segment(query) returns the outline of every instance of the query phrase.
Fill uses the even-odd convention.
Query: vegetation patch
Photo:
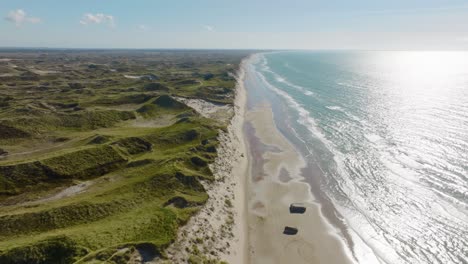
[[[140,114],[144,117],[148,118],[168,114],[175,114],[179,115],[183,114],[190,115],[195,115],[195,111],[191,108],[168,95],[161,95],[155,99],[151,102],[145,104],[136,110]]]
[[[33,212],[22,214],[0,216],[0,223],[2,227],[2,232],[0,236],[22,235],[46,231],[94,221],[104,218],[110,215],[128,210],[134,206],[131,202],[126,201],[113,201],[106,203],[99,203],[83,202],[59,207],[37,212]]]
[[[76,113],[67,114],[63,113],[52,114],[48,113],[39,113],[26,116],[16,117],[3,121],[3,125],[0,125],[0,129],[4,130],[6,135],[11,138],[26,137],[31,134],[37,137],[43,137],[43,133],[48,133],[52,131],[69,129],[84,130],[92,130],[100,128],[104,128],[113,126],[120,122],[137,118],[133,112],[129,111],[107,110],[97,110],[95,111],[80,111]]]
[[[0,53],[0,57],[13,58],[16,68],[0,65],[0,70],[7,74],[0,85],[0,239],[0,263],[45,263],[137,263],[155,258],[166,259],[165,250],[177,237],[178,228],[186,223],[208,199],[202,180],[208,182],[214,178],[208,166],[216,156],[218,130],[225,128],[222,122],[202,117],[193,109],[173,98],[182,97],[232,103],[235,80],[229,74],[235,72],[244,53],[168,51],[160,52],[144,51],[60,51],[48,50],[47,54],[31,51]],[[203,257],[194,250],[191,262],[216,263],[216,260]],[[38,69],[52,74],[36,74],[29,69]]]
[[[95,129],[104,127],[111,127],[119,122],[137,118],[132,111],[102,110],[104,111],[84,111],[76,114],[66,115],[59,116],[59,123],[53,124],[62,127],[77,128],[87,130],[91,129]]]
[[[127,161],[127,160],[118,153],[115,149],[110,146],[103,146],[81,150],[56,157],[50,158],[40,162],[60,177],[67,178],[77,177],[82,178],[86,178],[92,176],[100,176],[118,168]]]
[[[110,137],[105,135],[97,135],[93,137],[92,138],[89,142],[88,144],[102,144],[106,143],[110,141]]]
[[[157,106],[153,104],[146,104],[137,109],[137,111],[138,113],[145,117],[151,117],[159,115],[160,113]]]
[[[152,144],[149,142],[141,138],[137,137],[128,137],[130,138],[125,138],[117,141],[112,144],[120,147],[123,148],[126,153],[132,155],[150,151],[152,150]]]
[[[169,88],[163,84],[156,82],[152,83],[149,83],[144,85],[143,88],[145,91],[161,91],[168,92],[169,90]]]
[[[132,104],[141,104],[151,99],[153,97],[152,96],[145,94],[131,94],[133,95],[128,95],[112,98],[114,97],[106,97],[100,98],[94,101],[92,104],[97,105],[111,105]]]
[[[30,134],[20,129],[0,123],[0,139],[7,139],[22,138],[26,138],[30,136]]]
[[[155,99],[153,103],[158,106],[160,107],[174,109],[188,109],[188,106],[176,100],[170,96],[168,95],[162,95]]]
[[[82,179],[99,176],[105,174],[121,167],[128,161],[118,153],[115,149],[110,146],[105,145],[76,151],[49,158],[42,160],[16,164],[0,166],[0,194],[6,194],[19,193],[24,189],[31,188],[40,183],[51,183],[69,180],[76,178]]]
[[[187,79],[189,80],[185,80],[179,81],[174,83],[174,85],[179,86],[196,85],[200,84],[200,81],[193,79]]]
[[[86,253],[85,249],[77,247],[76,243],[68,237],[62,236],[60,237],[54,237],[23,247],[18,247],[3,251],[0,251],[0,263],[9,264],[37,264],[60,263],[72,263],[75,257]]]

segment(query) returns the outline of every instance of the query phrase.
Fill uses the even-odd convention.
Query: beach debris
[[[288,235],[296,235],[298,233],[298,229],[293,227],[286,226],[284,229],[283,234]]]
[[[289,208],[290,213],[293,214],[301,214],[305,213],[306,209],[305,205],[301,203],[292,203]]]

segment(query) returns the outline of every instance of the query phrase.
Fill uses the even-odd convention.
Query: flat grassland
[[[245,52],[197,51],[109,51],[9,50],[0,52],[0,263],[138,263],[156,258],[165,260],[164,250],[176,239],[177,231],[207,201],[208,196],[200,181],[213,182],[213,175],[208,165],[216,158],[219,130],[225,130],[232,113],[229,107],[233,103],[236,71]],[[192,99],[201,100],[220,106],[215,118],[205,117],[183,102]],[[220,260],[207,260],[201,256],[196,258],[207,263],[216,263]]]

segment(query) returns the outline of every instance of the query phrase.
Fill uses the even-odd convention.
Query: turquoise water
[[[468,53],[458,52],[281,52],[260,54],[253,66],[265,89],[254,96],[263,96],[273,104],[275,111],[286,118],[277,119],[277,126],[303,153],[309,162],[318,168],[319,173],[303,175],[309,182],[319,188],[319,195],[333,204],[352,236],[351,246],[357,259],[363,263],[374,262],[360,253],[368,251],[383,263],[468,263]]]

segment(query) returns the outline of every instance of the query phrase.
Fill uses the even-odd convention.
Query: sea
[[[296,146],[313,169],[313,173],[304,170],[304,181],[311,185],[311,191],[329,212],[323,213],[337,226],[358,263],[468,263],[468,52],[434,51],[285,51],[257,54],[250,65],[261,85],[254,91],[249,91],[249,96],[268,102],[272,107],[277,128]]]

